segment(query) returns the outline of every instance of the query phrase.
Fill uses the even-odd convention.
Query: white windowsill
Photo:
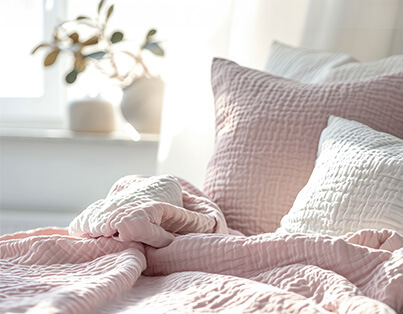
[[[6,209],[20,216],[25,220],[24,214],[19,208],[33,213],[47,211],[77,213],[96,200],[105,197],[113,183],[122,177],[133,174],[146,175],[154,175],[156,171],[158,146],[158,135],[148,134],[143,134],[141,139],[135,143],[123,130],[105,134],[99,133],[79,133],[64,129],[51,128],[47,129],[7,127],[0,126],[0,210]],[[12,214],[6,225],[10,222],[10,228],[19,229],[26,229],[34,226],[20,224]],[[47,221],[38,220],[45,225],[54,224],[59,225],[58,221],[49,216]]]
[[[0,127],[0,139],[28,140],[51,140],[81,142],[85,141],[100,142],[106,142],[110,143],[117,142],[121,144],[126,143],[128,144],[149,142],[152,143],[158,143],[159,139],[159,135],[155,134],[141,134],[141,139],[138,141],[133,141],[124,131],[116,131],[109,133],[76,132],[66,129],[23,128],[7,127]]]

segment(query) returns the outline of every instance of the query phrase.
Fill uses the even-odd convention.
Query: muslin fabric
[[[216,133],[214,153],[209,162],[204,189],[205,194],[218,204],[225,216],[229,227],[240,231],[248,235],[275,231],[280,225],[280,220],[290,209],[298,193],[306,184],[314,167],[320,134],[327,124],[330,114],[362,122],[379,131],[387,132],[403,139],[403,73],[389,76],[381,76],[368,80],[348,82],[317,84],[307,84],[275,76],[259,71],[247,68],[225,59],[214,59],[212,67],[212,86],[215,98],[216,116]]]
[[[387,75],[403,72],[403,55],[395,55],[368,62],[360,62],[352,56],[345,53],[315,50],[298,47],[294,47],[275,41],[270,48],[270,55],[265,69],[269,73],[275,75],[297,80],[306,83],[313,83],[350,81],[366,79],[379,75]]]
[[[362,229],[376,229],[389,228],[403,234],[403,140],[385,133],[375,131],[367,126],[358,122],[331,116],[328,125],[322,133],[319,146],[319,155],[312,174],[307,184],[298,195],[292,209],[282,220],[278,232],[301,233],[317,233],[335,235],[341,235]]]

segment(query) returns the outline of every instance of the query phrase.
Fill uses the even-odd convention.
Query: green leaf
[[[75,19],[78,20],[91,19],[89,17],[83,16],[79,16]]]
[[[65,79],[68,84],[71,84],[75,82],[77,78],[78,74],[79,73],[75,70],[77,69],[73,69],[71,72],[66,75]]]
[[[44,43],[37,46],[37,47],[33,49],[34,50],[30,53],[33,54],[40,48],[45,47],[52,47],[52,45]]]
[[[103,51],[98,51],[93,53],[92,53],[85,56],[86,57],[87,57],[97,60],[99,60],[107,53]]]
[[[56,61],[57,57],[61,50],[57,49],[48,54],[44,61],[44,66],[46,67],[52,65]]]
[[[156,34],[157,30],[154,29],[150,29],[147,34],[146,37],[148,39]]]
[[[78,43],[79,39],[79,36],[77,32],[75,32],[71,34],[68,36],[72,39],[73,43]]]
[[[160,47],[158,43],[154,42],[150,43],[148,43],[143,46],[143,49],[146,49],[150,51],[156,55],[160,56],[164,56],[164,50]]]
[[[99,40],[98,36],[94,36],[92,37],[86,41],[82,43],[82,46],[85,46],[97,44]]]
[[[104,4],[105,0],[101,0],[98,5],[98,12],[97,10],[98,14],[99,14]]]
[[[114,9],[114,5],[112,4],[109,8],[107,12],[106,18],[106,22],[112,14]]]
[[[111,37],[111,42],[114,43],[120,42],[123,38],[124,36],[122,32],[116,31],[118,32],[114,32]]]

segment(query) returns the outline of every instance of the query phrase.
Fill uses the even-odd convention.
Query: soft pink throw
[[[403,237],[390,230],[365,230],[340,237],[294,234],[269,234],[247,237],[229,231],[218,207],[190,185],[171,176],[144,178],[130,176],[117,182],[105,200],[94,203],[70,224],[69,233],[64,229],[42,229],[0,237],[1,261],[0,312],[61,313],[118,313],[128,311],[189,312],[193,311],[222,312],[280,311],[286,313],[304,312],[315,313],[335,312],[390,313],[403,312]]]

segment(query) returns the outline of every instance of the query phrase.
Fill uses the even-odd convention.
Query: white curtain
[[[263,69],[267,60],[270,46],[274,39],[288,44],[307,48],[346,52],[363,61],[375,60],[389,55],[403,53],[403,0],[236,0],[218,1],[210,0],[202,1],[180,1],[180,13],[175,16],[176,29],[182,28],[181,33],[173,33],[169,40],[165,80],[167,85],[164,105],[158,163],[158,172],[175,174],[202,188],[208,160],[213,151],[214,133],[214,105],[210,85],[210,71],[211,61],[214,56],[229,58],[243,65],[259,69]]]
[[[389,55],[393,53],[402,53],[402,38],[403,1],[395,0],[380,0],[376,1],[360,0],[334,0],[330,1],[316,0],[311,0],[308,9],[303,34],[300,41],[300,45],[309,48],[337,51],[349,53],[361,61],[369,61],[378,59]]]

